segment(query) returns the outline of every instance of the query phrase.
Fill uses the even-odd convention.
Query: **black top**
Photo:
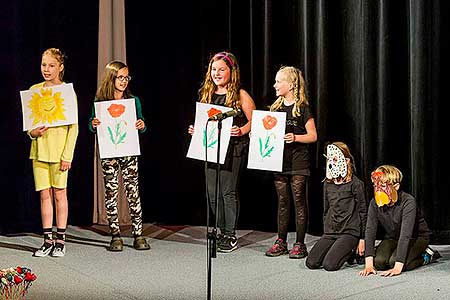
[[[406,259],[408,249],[408,245],[411,239],[424,239],[428,241],[431,233],[426,222],[417,206],[415,198],[411,195],[405,192],[399,191],[397,201],[394,205],[390,206],[385,205],[379,208],[373,198],[369,205],[368,216],[365,237],[365,256],[375,256],[374,246],[378,224],[382,226],[385,231],[385,235],[384,239],[393,239],[398,241],[396,261],[404,263]]]
[[[283,160],[283,173],[309,175],[309,169],[310,165],[309,158],[309,149],[308,144],[296,142],[291,143],[286,143],[284,147]],[[293,133],[296,135],[302,135],[307,133],[305,126],[307,122],[312,116],[309,105],[303,105],[300,109],[300,116],[294,117],[292,113],[293,104],[288,106],[283,105],[276,111],[282,112],[286,112],[286,126],[285,133]]]
[[[364,184],[360,179],[354,176],[350,182],[343,184],[337,184],[325,182],[323,187],[324,209],[323,219],[324,225],[324,234],[349,234],[361,239],[364,238],[365,229],[367,218],[367,205],[364,190]]]

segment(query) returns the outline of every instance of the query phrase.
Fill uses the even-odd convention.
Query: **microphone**
[[[238,116],[242,114],[242,110],[240,109],[235,109],[223,113],[219,113],[213,116],[208,119],[210,121],[221,121],[229,117],[231,117]]]

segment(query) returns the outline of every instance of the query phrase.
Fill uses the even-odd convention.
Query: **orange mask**
[[[388,184],[382,181],[382,178],[384,174],[381,172],[374,172],[371,174],[371,178],[374,185],[374,193],[376,204],[380,207],[396,202],[398,198],[397,190],[390,184]]]

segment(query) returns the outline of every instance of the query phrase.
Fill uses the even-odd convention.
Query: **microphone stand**
[[[220,180],[220,147],[221,137],[222,123],[222,119],[219,119],[217,124],[218,132],[218,140],[217,147],[216,164],[215,193],[214,197],[215,199],[214,210],[215,214],[214,219],[214,226],[210,228],[209,208],[210,201],[208,201],[207,220],[207,252],[208,256],[207,271],[207,300],[211,300],[211,292],[212,270],[212,258],[217,258],[217,235],[218,213],[218,207]],[[206,154],[205,158],[206,168],[207,166],[207,154]],[[209,121],[209,119],[205,127],[207,128]],[[207,190],[208,199],[209,199],[209,194]],[[206,146],[206,153],[207,153],[207,145]],[[208,186],[205,187],[208,189]]]

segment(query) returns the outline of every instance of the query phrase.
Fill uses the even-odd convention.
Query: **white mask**
[[[324,156],[327,158],[326,165],[326,178],[330,180],[335,179],[340,177],[344,179],[347,175],[347,162],[345,157],[343,153],[337,146],[333,144],[329,144],[327,147],[327,154]]]

